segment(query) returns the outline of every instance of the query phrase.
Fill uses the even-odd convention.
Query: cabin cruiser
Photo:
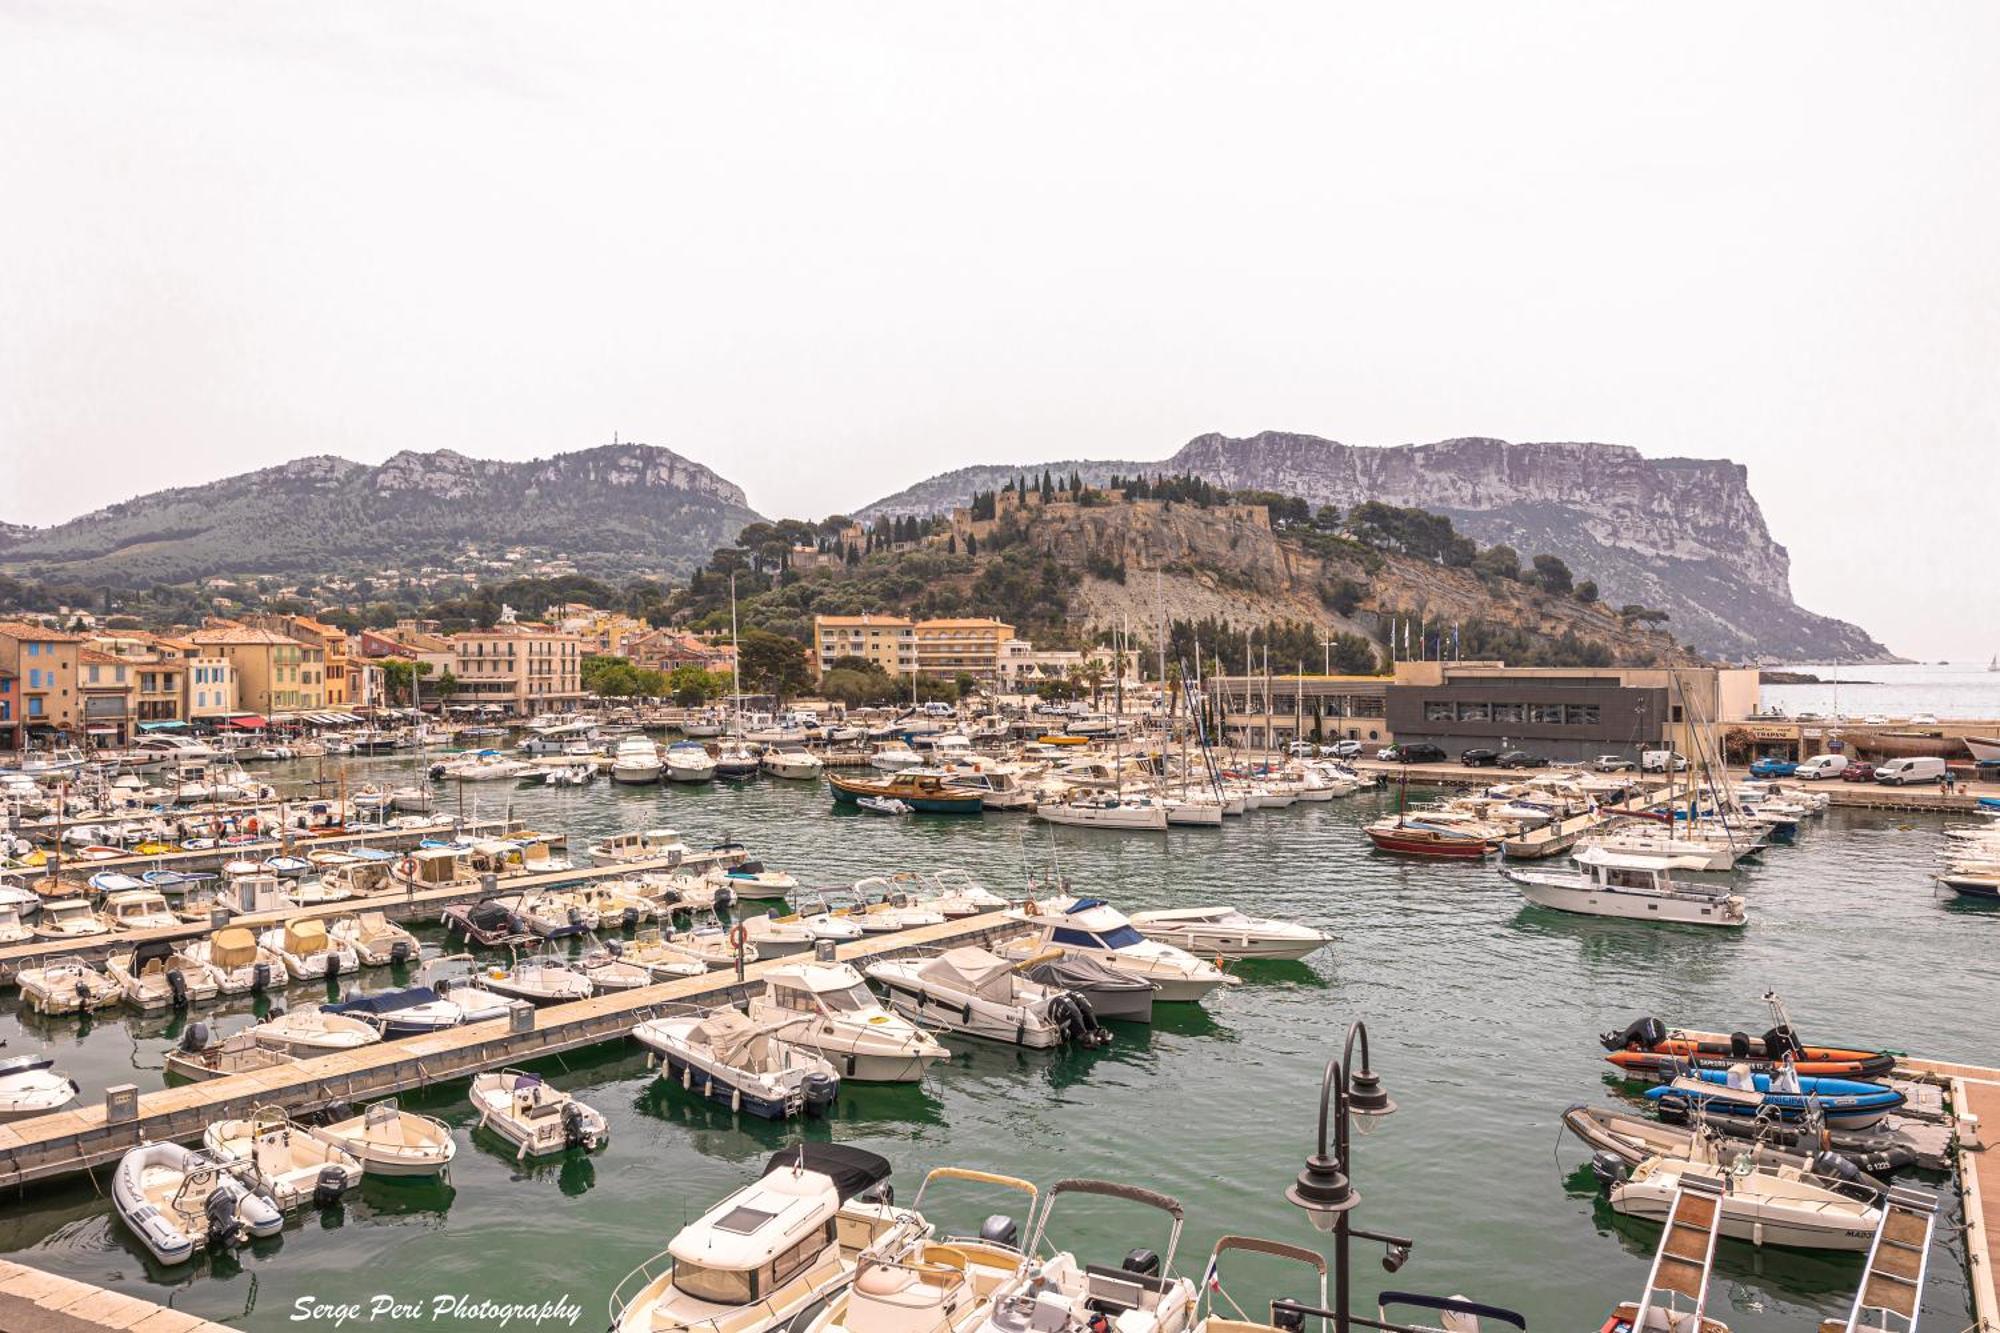
[[[656,828],[640,832],[613,835],[591,847],[588,854],[593,865],[663,859],[673,864],[689,854],[689,849],[674,829]]]
[[[1016,963],[1024,977],[1041,985],[1071,992],[1087,1002],[1098,1019],[1146,1023],[1152,1022],[1154,1000],[1160,987],[1151,981],[1108,966],[1089,954],[1071,953],[1059,948],[1047,948]]]
[[[456,1143],[448,1126],[439,1120],[403,1110],[392,1100],[371,1105],[360,1115],[324,1127],[308,1130],[313,1136],[346,1150],[361,1162],[364,1174],[389,1177],[431,1176],[445,1172],[456,1153]]]
[[[831,1062],[845,1080],[860,1082],[917,1082],[932,1063],[949,1058],[950,1052],[910,1020],[883,1007],[858,971],[846,963],[816,961],[785,964],[765,974],[765,991],[750,998],[748,1016],[754,1022],[805,1020],[785,1029],[785,1041],[814,1050]]]
[[[24,942],[35,937],[33,929],[23,921],[20,908],[10,904],[0,905],[0,946]]]
[[[1072,1178],[1058,1181],[1051,1189],[1025,1253],[1032,1259],[995,1291],[983,1317],[965,1326],[967,1333],[1085,1333],[1105,1325],[1122,1333],[1187,1333],[1196,1314],[1197,1290],[1191,1279],[1173,1276],[1172,1265],[1184,1219],[1182,1204],[1169,1196],[1135,1186],[1100,1180]],[[1143,1248],[1130,1250],[1119,1267],[1082,1262],[1071,1252],[1045,1249],[1049,1223],[1063,1196],[1088,1195],[1135,1203],[1164,1212],[1172,1221],[1164,1256]]]
[[[271,1237],[283,1229],[283,1214],[259,1188],[247,1164],[218,1162],[206,1155],[171,1142],[141,1144],[124,1155],[112,1178],[112,1198],[120,1218],[162,1264],[177,1265],[193,1258],[199,1247],[236,1243],[248,1236]]]
[[[1748,921],[1743,897],[1724,890],[1678,883],[1655,860],[1591,848],[1573,858],[1581,874],[1503,869],[1502,874],[1515,883],[1529,903],[1577,914],[1637,920],[1740,928]]]
[[[762,763],[764,771],[775,777],[790,779],[812,780],[820,777],[824,770],[824,764],[818,757],[803,749],[786,747],[768,749],[763,756]]]
[[[1047,1049],[1073,1040],[1088,1047],[1106,1044],[1111,1036],[1100,1027],[1087,1002],[1068,991],[1034,982],[1021,975],[1021,964],[974,946],[963,946],[926,960],[873,962],[866,967],[867,977],[886,988],[891,1006],[917,1023],[1036,1049]]]
[[[852,1281],[863,1254],[899,1254],[929,1230],[919,1215],[894,1205],[886,1187],[890,1164],[878,1155],[847,1145],[807,1142],[775,1152],[758,1180],[734,1192],[678,1232],[666,1250],[643,1263],[620,1282],[609,1300],[612,1333],[765,1333],[790,1327]]]
[[[113,929],[93,911],[87,899],[81,898],[47,899],[35,923],[35,933],[42,938],[58,940],[88,937],[107,934]]]
[[[269,929],[259,937],[260,946],[278,954],[292,978],[301,981],[331,979],[358,971],[359,958],[352,946],[329,938],[324,921],[314,918],[292,920],[283,926]]]
[[[715,775],[721,779],[737,781],[753,778],[760,772],[761,762],[759,755],[740,740],[731,740],[720,745],[715,756]]]
[[[62,1109],[77,1099],[80,1094],[80,1086],[71,1077],[53,1071],[54,1057],[40,1055],[28,1055],[0,1059],[0,1123],[30,1118]]]
[[[106,971],[119,985],[126,1003],[142,1010],[177,1009],[214,999],[220,991],[219,980],[210,966],[179,953],[172,943],[164,940],[146,940],[135,945],[129,952],[111,954],[106,961]]]
[[[517,1159],[547,1156],[573,1148],[595,1151],[608,1141],[608,1123],[603,1115],[567,1093],[549,1086],[540,1075],[512,1069],[476,1073],[471,1082],[469,1097],[479,1117],[477,1128],[493,1131],[517,1147]]]
[[[1032,958],[1049,949],[1090,957],[1109,967],[1156,985],[1155,999],[1165,1002],[1197,1002],[1218,986],[1240,984],[1242,980],[1174,946],[1145,938],[1124,915],[1099,899],[1058,897],[1039,901],[1033,900],[1009,912],[1029,927],[1029,935],[1002,948],[1001,953],[1016,960]]]
[[[215,1161],[247,1164],[260,1190],[268,1194],[282,1212],[293,1212],[309,1203],[323,1208],[337,1202],[343,1193],[359,1185],[364,1174],[360,1160],[345,1148],[319,1138],[276,1107],[259,1107],[246,1119],[225,1119],[211,1123],[203,1133],[203,1149]]]
[[[122,989],[117,981],[87,964],[76,960],[63,959],[38,965],[24,966],[16,972],[15,983],[29,1007],[41,1014],[62,1015],[93,1011],[118,1002],[122,997]]]
[[[494,750],[483,750],[468,758],[438,766],[437,775],[460,782],[477,782],[510,780],[534,771],[534,764],[511,758]]]
[[[382,1037],[377,1027],[356,1017],[313,1009],[274,1012],[268,1019],[250,1029],[257,1044],[303,1058],[309,1058],[337,1051],[351,1050],[380,1041]]]
[[[613,753],[610,776],[614,783],[641,785],[658,782],[662,775],[663,767],[659,749],[655,742],[642,736],[628,736],[619,741]]]
[[[462,1025],[466,1020],[465,1010],[458,1004],[427,985],[363,993],[350,990],[342,1001],[321,1006],[322,1012],[357,1018],[376,1027],[384,1038],[424,1034]]]
[[[1331,936],[1310,928],[1276,920],[1251,917],[1230,905],[1211,906],[1132,913],[1131,924],[1146,938],[1176,946],[1193,955],[1234,960],[1300,960],[1329,943]]]
[[[716,769],[715,762],[705,747],[693,741],[684,740],[668,745],[665,754],[665,776],[669,781],[686,782],[708,781],[715,776]]]
[[[834,1066],[812,1050],[793,1044],[783,1035],[807,1022],[809,1016],[795,1015],[774,1022],[756,1023],[737,1009],[726,1007],[644,1021],[633,1028],[632,1036],[660,1057],[664,1077],[679,1081],[682,1087],[737,1111],[744,1110],[767,1119],[781,1120],[802,1114],[816,1116],[826,1114],[838,1092],[839,1076]]]

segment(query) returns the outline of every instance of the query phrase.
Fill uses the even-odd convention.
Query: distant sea
[[[1988,672],[1986,661],[1939,664],[1907,664],[1874,666],[1798,665],[1782,669],[1815,675],[1824,683],[1815,685],[1763,685],[1761,695],[1764,708],[1780,708],[1788,715],[1811,711],[1831,716],[1837,713],[1854,720],[1874,713],[1894,719],[1927,712],[1941,719],[2000,719],[2000,672]]]

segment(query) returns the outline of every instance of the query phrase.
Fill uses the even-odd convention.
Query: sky
[[[1470,435],[1625,443],[1650,456],[1727,457],[1745,464],[1805,607],[1855,621],[1906,656],[1982,658],[2000,649],[2000,584],[1990,568],[2000,454],[2000,5],[1393,3],[734,4],[0,1],[0,519],[45,525],[147,491],[324,452],[375,462],[407,447],[526,459],[623,438],[668,446],[740,483],[763,513],[816,517],[847,510],[953,465],[1082,456],[1162,459],[1196,433],[1293,430],[1374,446]]]

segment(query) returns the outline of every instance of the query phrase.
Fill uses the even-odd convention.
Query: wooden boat
[[[448,1127],[437,1119],[402,1111],[393,1100],[370,1105],[363,1114],[308,1132],[349,1152],[361,1161],[364,1174],[393,1177],[426,1176],[444,1173],[455,1156],[456,1144]]]
[[[1639,1301],[1621,1303],[1606,1320],[1599,1333],[1730,1333],[1726,1324],[1706,1316],[1707,1301],[1722,1213],[1723,1183],[1718,1177],[1685,1171],[1677,1176],[1664,1228]]]
[[[863,798],[883,798],[900,801],[919,812],[976,815],[983,811],[983,799],[979,794],[952,787],[944,774],[926,772],[922,773],[897,773],[874,779],[849,777],[830,773],[826,777],[837,804],[858,805]]]
[[[491,1130],[515,1145],[518,1159],[551,1155],[576,1147],[590,1152],[604,1145],[608,1138],[608,1123],[603,1115],[568,1094],[549,1086],[539,1075],[510,1069],[478,1073],[471,1081],[470,1100],[479,1117],[478,1128]]]
[[[1883,1204],[1882,1219],[1868,1253],[1855,1298],[1847,1317],[1822,1320],[1819,1333],[1916,1333],[1921,1298],[1927,1275],[1929,1250],[1936,1223],[1939,1202],[1935,1193],[1898,1186],[1889,1190]]]
[[[1443,859],[1481,859],[1498,849],[1501,839],[1497,831],[1483,824],[1435,816],[1399,814],[1378,819],[1365,827],[1364,831],[1377,850],[1396,855]]]

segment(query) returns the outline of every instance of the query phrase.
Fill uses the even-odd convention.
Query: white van
[[[1799,780],[1817,780],[1839,777],[1849,767],[1850,759],[1844,754],[1828,753],[1815,756],[1799,764],[1793,776]]]
[[[1913,783],[1935,783],[1946,774],[1945,760],[1937,757],[1917,757],[1891,760],[1876,767],[1876,781],[1886,785],[1907,785]]]
[[[1673,772],[1685,771],[1688,767],[1688,760],[1679,753],[1663,749],[1642,751],[1641,764],[1642,771],[1668,773],[1670,766]]]

